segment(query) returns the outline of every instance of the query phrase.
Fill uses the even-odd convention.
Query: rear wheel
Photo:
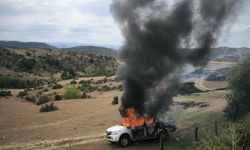
[[[129,145],[131,142],[130,136],[126,134],[125,134],[121,136],[119,140],[119,144],[124,147]]]

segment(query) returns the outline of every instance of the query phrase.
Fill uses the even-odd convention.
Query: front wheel
[[[119,140],[119,144],[124,147],[129,145],[131,142],[130,136],[126,134],[125,134],[121,136]]]

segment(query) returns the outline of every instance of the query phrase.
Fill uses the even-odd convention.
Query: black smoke
[[[125,39],[123,47],[121,49],[120,58],[125,64],[119,67],[118,75],[123,81],[125,87],[125,91],[122,97],[121,112],[129,107],[133,107],[142,115],[156,116],[161,110],[168,110],[169,105],[172,103],[172,98],[178,90],[180,81],[180,75],[183,68],[187,63],[196,66],[201,66],[205,65],[209,58],[210,48],[215,45],[218,37],[223,26],[229,23],[235,18],[235,9],[240,4],[241,0],[176,0],[170,4],[169,0],[113,0],[111,10],[115,19],[119,24]]]

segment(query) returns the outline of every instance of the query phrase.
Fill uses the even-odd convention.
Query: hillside
[[[69,48],[64,48],[61,50],[68,51],[75,51],[80,52],[86,54],[97,54],[107,56],[117,57],[118,53],[116,50],[108,48],[103,47],[91,46],[78,46]]]
[[[113,76],[118,65],[116,58],[94,54],[86,54],[76,51],[57,51],[42,49],[6,48],[0,48],[0,85],[8,80],[12,77],[11,84],[18,86],[25,82],[26,87],[15,88],[9,87],[1,88],[1,91],[10,92],[11,96],[2,96],[0,102],[1,109],[0,120],[5,120],[0,123],[0,149],[12,150],[19,149],[65,149],[80,150],[84,149],[89,150],[95,149],[112,150],[121,149],[120,145],[111,144],[103,139],[104,135],[107,128],[119,123],[121,118],[118,111],[119,105],[112,105],[114,97],[121,98],[124,89],[121,81],[115,76]],[[173,103],[170,107],[169,115],[173,116],[176,122],[178,129],[174,134],[171,134],[172,139],[169,139],[164,142],[166,149],[174,150],[179,149],[191,149],[192,144],[195,143],[194,134],[195,127],[199,127],[198,138],[203,141],[205,136],[210,136],[214,134],[214,122],[218,123],[218,132],[221,134],[226,125],[223,111],[227,103],[225,98],[228,91],[224,88],[227,82],[221,81],[221,72],[232,65],[231,62],[210,62],[206,68],[207,74],[211,73],[211,77],[217,77],[211,81],[204,81],[205,78],[201,80],[185,84],[181,92],[185,92],[173,98]],[[152,150],[160,149],[159,140],[137,142],[129,147],[123,149],[135,150],[154,149]],[[67,98],[66,92],[73,87],[75,87],[75,91],[80,93],[77,98]],[[58,109],[51,112],[40,112],[43,107],[53,103]],[[27,81],[27,79],[41,79],[48,78],[47,83],[40,85],[38,81],[34,82]],[[203,74],[202,70],[198,70],[190,75],[191,77],[197,74]],[[206,89],[203,91],[196,89],[197,83],[200,88]],[[23,80],[16,80],[16,78],[23,78]]]
[[[59,78],[65,79],[83,76],[86,77],[86,76],[90,77],[95,76],[109,76],[114,75],[117,67],[118,66],[116,58],[112,57],[93,54],[85,54],[77,52],[61,51],[55,51],[43,49],[39,49],[15,48],[0,48],[0,76],[4,77],[7,76],[15,76],[27,78],[31,79],[34,78],[39,78],[37,79],[45,78],[49,79],[54,78]]]
[[[0,41],[0,46],[1,48],[5,47],[10,48],[25,48],[40,49],[47,49],[54,50],[59,49],[48,44],[39,42],[27,42],[11,41]]]

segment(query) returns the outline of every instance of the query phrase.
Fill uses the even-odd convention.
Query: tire
[[[119,142],[119,144],[123,147],[129,146],[131,142],[130,136],[126,134],[124,134],[120,137]]]

